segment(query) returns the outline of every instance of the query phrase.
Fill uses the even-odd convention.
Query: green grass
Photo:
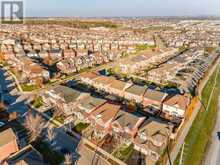
[[[124,144],[121,146],[112,153],[113,155],[114,156],[119,159],[123,161],[125,161],[130,157],[133,152],[134,148],[133,144],[132,144],[128,146]]]
[[[80,122],[80,123],[77,124],[73,129],[78,133],[83,133],[81,132],[89,126],[89,124]]]
[[[120,27],[119,26],[119,25],[111,21],[106,21],[86,20],[82,20],[64,19],[55,19],[51,20],[43,19],[26,19],[25,22],[25,24],[37,25],[41,24],[39,25],[59,25],[70,26],[75,28],[79,28],[86,29],[96,27],[116,28]]]
[[[40,96],[38,97],[32,102],[30,103],[36,108],[40,108],[43,104],[42,96],[41,98]]]
[[[37,141],[32,143],[32,144],[36,150],[40,152],[42,155],[45,161],[49,163],[51,165],[58,165],[64,160],[64,156],[61,154],[51,149],[51,148],[48,143],[41,141],[43,140],[37,140]]]
[[[38,87],[40,86],[34,85],[22,84],[20,85],[23,91],[32,91],[40,88]]]
[[[155,48],[157,47],[155,46],[145,44],[141,44],[136,46],[136,51],[141,51]]]
[[[64,124],[65,118],[65,116],[61,115],[54,118],[54,120],[56,120],[62,124]]]
[[[213,128],[214,128],[217,115],[218,103],[218,99],[220,92],[220,71],[218,74],[216,87],[215,87],[209,108],[206,112],[203,107],[201,108],[194,121],[186,138],[185,141],[187,147],[186,148],[184,158],[184,163],[182,164],[189,165],[187,164],[197,165],[201,164],[201,163],[204,158],[209,142],[209,140],[211,136]],[[217,72],[217,69],[212,76],[210,78],[202,92],[202,99],[205,105],[207,106],[209,97],[213,87],[214,83],[215,76]],[[179,164],[180,152],[179,154],[176,160],[175,159],[175,164]]]

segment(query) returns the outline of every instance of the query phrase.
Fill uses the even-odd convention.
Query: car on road
[[[217,136],[220,141],[220,132],[217,132]]]
[[[6,124],[4,122],[0,122],[0,127],[4,126]]]

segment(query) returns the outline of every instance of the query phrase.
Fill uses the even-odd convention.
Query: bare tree
[[[57,117],[63,114],[63,112],[59,107],[55,107],[54,110],[53,114],[53,118]]]
[[[50,127],[52,128],[48,128],[47,131],[47,136],[51,143],[53,141],[56,136],[56,133],[54,132],[54,128]]]
[[[36,140],[36,137],[37,139],[40,135],[45,125],[45,123],[42,117],[39,115],[38,114],[34,115],[31,113],[30,113],[26,116],[25,123],[25,127],[29,130],[30,136],[30,140],[32,141]]]
[[[63,157],[65,157],[64,165],[72,165],[73,161],[72,163],[72,158],[71,154],[67,154]]]

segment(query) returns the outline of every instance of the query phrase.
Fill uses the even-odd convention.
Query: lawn
[[[124,144],[111,153],[114,154],[112,155],[119,159],[123,161],[125,161],[130,157],[133,152],[134,148],[133,144],[130,144],[129,146],[125,144]]]
[[[30,103],[36,108],[40,108],[43,104],[42,96],[41,98],[40,96],[38,97],[32,102]]]
[[[22,84],[20,85],[23,91],[32,91],[40,88],[38,87],[40,86],[34,85]]]
[[[214,128],[217,115],[218,103],[218,99],[220,92],[220,71],[218,74],[217,80],[217,84],[213,93],[213,94],[209,108],[205,111],[203,107],[202,107],[197,115],[196,119],[195,119],[189,132],[185,140],[186,148],[184,151],[184,156],[183,160],[184,160],[183,164],[187,165],[190,164],[197,165],[201,164],[204,158],[209,142],[209,140],[211,136],[213,128]],[[216,73],[217,73],[217,69],[212,76],[210,78],[202,92],[202,100],[207,107],[209,97],[213,87]],[[175,162],[175,164],[179,164],[180,152]]]
[[[64,124],[64,122],[66,117],[63,115],[61,115],[54,118],[54,120],[56,120],[62,124]]]
[[[141,51],[151,49],[153,49],[157,47],[155,46],[145,44],[141,44],[136,46],[136,51]]]
[[[90,124],[79,122],[81,123],[79,123],[73,128],[75,132],[76,130],[76,132],[81,134],[83,130],[87,128],[89,125]]]

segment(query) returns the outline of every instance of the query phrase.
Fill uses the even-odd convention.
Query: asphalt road
[[[15,82],[14,82],[12,77],[8,75],[6,71],[2,69],[0,69],[0,82],[1,90],[3,93],[1,98],[2,100],[3,101],[8,104],[8,111],[11,112],[18,112],[21,116],[25,114],[28,110],[28,106],[26,104],[27,98],[29,98],[23,95],[20,95],[20,92],[17,90]]]
[[[11,112],[18,112],[20,116],[20,120],[18,121],[22,122],[25,117],[26,111],[27,113],[30,109],[30,108],[27,104],[29,101],[31,95],[22,93],[17,90],[16,85],[13,78],[7,73],[5,69],[0,68],[0,88],[1,92],[3,92],[2,96],[2,100],[8,104],[8,111]],[[62,128],[56,128],[54,129],[56,136],[54,140],[55,141],[54,146],[53,146],[55,150],[61,150],[61,148],[64,148],[68,150],[69,151],[74,153],[78,145],[79,141],[72,137],[68,135],[64,132]],[[33,114],[37,113],[37,110],[32,108],[31,110]]]
[[[220,98],[219,96],[218,107],[218,114],[216,123],[215,127],[213,131],[211,142],[212,142],[209,148],[209,150],[206,156],[205,163],[205,165],[219,165],[220,163],[220,140],[218,136],[218,132],[220,132]]]

